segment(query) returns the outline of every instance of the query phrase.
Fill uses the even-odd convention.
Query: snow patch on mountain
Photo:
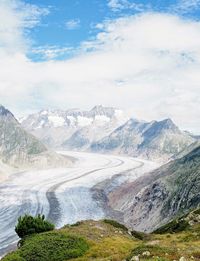
[[[25,118],[23,118],[21,122],[24,128],[43,141],[47,146],[55,148],[79,149],[83,150],[88,148],[91,143],[108,135],[127,120],[128,120],[127,116],[121,110],[109,107],[105,107],[98,105],[88,111],[81,110],[77,109],[72,109],[64,111],[62,110],[43,110],[37,113],[30,115]]]
[[[48,120],[55,126],[53,127],[60,127],[64,125],[65,123],[65,121],[63,117],[57,116],[48,116]]]
[[[167,161],[172,157],[177,154],[195,141],[195,139],[189,134],[180,130],[171,119],[167,119],[160,121],[155,121],[147,122],[128,117],[122,110],[115,108],[98,105],[88,111],[84,110],[74,109],[64,111],[60,110],[43,110],[38,113],[30,115],[22,121],[22,126],[44,142],[47,146],[55,148],[63,148],[69,150],[73,150],[98,152],[120,154],[128,155],[163,162]]]
[[[93,120],[94,119],[81,116],[78,116],[77,118],[78,126],[82,127],[90,125],[93,121]]]
[[[99,124],[100,125],[106,124],[106,123],[110,122],[110,118],[106,116],[98,115],[96,116],[95,117],[95,123]]]

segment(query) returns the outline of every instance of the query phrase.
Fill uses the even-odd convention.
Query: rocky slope
[[[67,164],[68,160],[57,154],[52,151],[47,150],[47,148],[36,138],[23,129],[12,113],[8,110],[2,106],[0,106],[0,138],[1,136],[0,143],[0,159],[2,163],[0,172],[5,172],[5,166],[10,165],[8,166],[24,168],[29,166],[32,167],[36,166],[43,167],[52,166],[62,164],[60,165]]]
[[[165,162],[178,153],[187,147],[196,140],[186,133],[179,130],[179,129],[170,119],[162,120],[164,121],[143,122],[131,119],[123,125],[118,128],[108,136],[97,142],[91,145],[91,149],[94,151],[110,152],[115,153],[126,154],[131,156],[160,161]]]
[[[120,188],[109,194],[109,205],[114,209],[124,213],[124,222],[133,228],[140,231],[151,231],[157,227],[168,222],[177,216],[183,214],[189,210],[200,206],[200,145],[188,154],[181,158],[167,164],[130,184],[126,184]]]
[[[196,141],[188,146],[182,150],[177,154],[175,154],[172,158],[172,159],[176,160],[174,159],[179,159],[185,156],[190,153],[195,149],[200,146],[200,140],[197,139]]]

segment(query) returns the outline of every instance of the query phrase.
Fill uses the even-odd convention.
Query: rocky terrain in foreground
[[[112,220],[94,221],[90,220],[71,225],[67,225],[61,229],[39,234],[32,235],[24,239],[21,243],[21,247],[14,252],[9,254],[1,260],[6,261],[64,261],[68,260],[85,261],[93,260],[102,261],[160,261],[175,261],[200,260],[200,210],[198,209],[180,218],[175,220],[151,234],[147,234],[128,229],[124,226]]]

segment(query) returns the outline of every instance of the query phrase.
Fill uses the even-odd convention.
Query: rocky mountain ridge
[[[118,128],[108,136],[97,142],[91,145],[92,150],[97,151],[117,153],[122,154],[126,154],[135,157],[139,157],[147,159],[159,161],[163,162],[167,161],[194,142],[195,142],[195,139],[179,129],[172,121],[171,119],[166,119],[161,121],[143,122],[131,119],[123,125]]]
[[[124,223],[139,231],[151,231],[156,228],[167,223],[172,219],[178,216],[183,215],[190,210],[200,207],[200,197],[199,193],[200,189],[200,146],[198,146],[188,154],[179,159],[175,160],[144,176],[129,184],[125,184],[108,195],[109,201],[109,206],[115,210],[124,213]]]
[[[26,118],[22,120],[22,126],[44,142],[47,146],[55,148],[56,147],[72,150],[77,150],[97,152],[129,155],[135,157],[139,157],[155,161],[165,162],[172,158],[197,140],[186,132],[182,131],[175,125],[171,119],[167,119],[159,121],[146,122],[127,117],[121,110],[114,108],[100,106],[96,106],[91,111],[84,111],[76,109],[64,111],[54,110],[56,111],[45,110],[35,114],[30,115]]]
[[[196,140],[184,132],[183,132],[173,123],[171,119],[166,119],[162,121],[142,122],[131,119],[123,125],[118,128],[112,133],[108,136],[97,142],[92,144],[91,146],[93,150],[98,151],[115,152],[113,153],[127,154],[131,156],[144,158],[164,162],[168,160],[172,157],[177,154],[181,151],[186,148]]]
[[[96,106],[92,109],[88,111],[76,109],[72,109],[64,111],[60,110],[43,110],[38,113],[30,115],[28,117],[21,119],[21,123],[24,128],[33,134],[41,140],[48,146],[52,148],[76,149],[81,150],[87,150],[91,143],[109,134],[116,128],[126,121],[126,117],[121,110],[108,107],[99,106]]]

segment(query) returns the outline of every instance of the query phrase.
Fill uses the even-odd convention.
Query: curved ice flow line
[[[14,225],[17,217],[24,213],[29,213],[35,215],[42,212],[47,215],[49,210],[48,202],[44,196],[45,195],[44,190],[40,187],[48,187],[49,185],[56,184],[57,181],[64,180],[66,181],[66,175],[65,173],[64,177],[60,177],[57,175],[50,181],[48,178],[39,185],[31,185],[31,188],[28,184],[22,191],[20,185],[18,189],[17,185],[7,184],[10,185],[10,189],[6,191],[6,195],[1,202],[1,206],[5,206],[0,209],[0,225],[4,224],[4,227],[0,229],[0,249],[2,249],[18,239],[13,233],[14,229]],[[7,194],[11,194],[14,189],[17,197],[18,204],[13,205],[3,204],[7,202],[6,198]],[[109,165],[114,162],[110,161],[112,160],[108,160],[104,157],[100,158],[104,160],[103,164],[99,164],[99,166],[105,165],[105,166]],[[70,171],[67,179],[68,179],[75,174],[81,171]],[[27,173],[20,173],[19,176],[27,175]],[[14,178],[20,178],[16,175],[13,175]],[[27,194],[28,196],[28,202],[27,199]],[[79,175],[77,178],[81,177]],[[41,200],[43,204],[41,205]],[[5,224],[5,219],[7,221]],[[2,190],[1,193],[2,195]]]
[[[67,197],[68,201],[72,203],[71,204],[76,212],[83,212],[83,209],[79,207],[80,208],[77,207],[75,202],[74,202],[70,196],[70,194],[66,195],[64,195],[61,193],[56,193],[59,189],[60,187],[65,186],[69,183],[86,177],[105,169],[115,168],[120,166],[125,163],[124,162],[123,160],[117,159],[116,158],[116,162],[118,161],[119,163],[113,165],[113,161],[109,161],[105,166],[105,167],[92,170],[87,172],[83,174],[70,179],[66,181],[63,181],[53,186],[46,192],[46,196],[49,202],[50,208],[49,214],[48,217],[49,220],[54,220],[56,223],[58,227],[62,227],[67,221],[67,219],[63,218],[62,222],[58,223],[56,217],[61,216],[59,217],[64,216],[62,212],[61,207],[58,206],[62,206],[66,204],[65,202],[62,202],[62,199]],[[79,198],[83,199],[82,198],[81,192],[80,190],[76,192],[79,194]],[[72,223],[73,223],[79,219],[75,219]],[[56,204],[56,212],[55,209],[55,202]],[[92,218],[91,215],[90,218]],[[69,219],[68,222],[69,224]]]
[[[137,161],[130,158],[83,153],[67,152],[66,154],[79,159],[78,163],[72,168],[41,171],[36,171],[20,173],[13,175],[8,182],[0,185],[0,256],[3,249],[19,240],[14,233],[14,227],[18,216],[27,213],[34,215],[43,212],[47,217],[52,208],[56,207],[51,205],[51,199],[47,197],[48,191],[54,192],[58,203],[65,203],[66,197],[70,195],[65,193],[66,188],[76,188],[75,195],[76,202],[74,202],[74,194],[69,197],[69,201],[75,210],[77,211],[79,204],[77,206],[77,195],[81,198],[82,194],[76,189],[80,187],[80,184],[89,188],[98,183],[98,182],[111,177],[114,175],[140,167],[141,161]],[[66,210],[62,208],[61,215],[63,215]],[[61,223],[65,220],[64,218]]]

